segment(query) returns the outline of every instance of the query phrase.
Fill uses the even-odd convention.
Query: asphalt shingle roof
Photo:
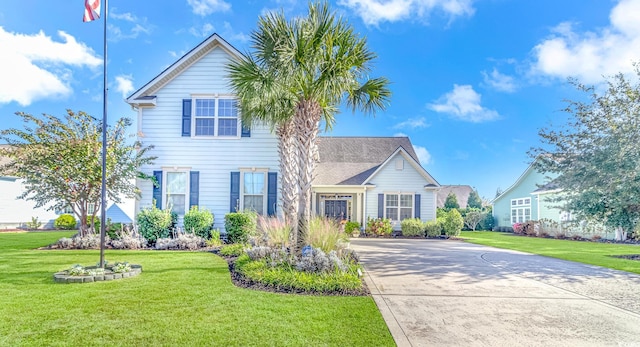
[[[408,137],[320,137],[318,141],[319,153],[319,162],[316,168],[314,185],[360,185],[386,160],[401,146],[409,155],[419,163],[419,160]]]
[[[437,208],[443,208],[447,197],[451,193],[456,194],[457,201],[461,209],[463,209],[467,207],[468,198],[473,189],[470,185],[442,185],[437,195]]]

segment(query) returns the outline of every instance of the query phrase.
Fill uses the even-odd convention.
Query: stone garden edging
[[[105,274],[95,275],[69,275],[64,271],[58,272],[54,274],[54,281],[57,283],[84,283],[106,281],[116,280],[126,278],[133,277],[139,275],[142,271],[142,265],[131,265],[131,271],[119,273],[112,272],[109,270],[105,270]]]

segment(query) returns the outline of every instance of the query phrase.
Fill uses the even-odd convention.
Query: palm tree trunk
[[[315,167],[318,160],[318,149],[316,141],[319,129],[319,124],[322,114],[322,108],[318,103],[312,100],[300,100],[297,106],[296,113],[294,118],[296,123],[296,146],[298,147],[299,169],[299,186],[300,190],[298,208],[298,247],[308,229],[308,222],[311,216],[311,190]]]
[[[295,145],[295,125],[292,119],[278,125],[276,129],[276,133],[278,137],[278,150],[280,162],[280,190],[282,206],[285,222],[293,228],[291,244],[296,245],[298,241],[297,238],[297,211],[299,198],[298,169],[298,161],[297,148]]]

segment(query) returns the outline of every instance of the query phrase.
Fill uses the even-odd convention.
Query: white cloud
[[[413,145],[414,150],[422,166],[425,166],[431,163],[431,155],[426,148],[421,146],[415,145]]]
[[[117,8],[114,7],[109,9],[109,18],[128,21],[131,22],[136,22],[138,18],[134,15],[128,12],[124,13],[119,13],[117,12]]]
[[[381,22],[393,22],[408,19],[427,19],[432,12],[439,11],[444,13],[452,18],[465,15],[472,16],[475,10],[472,5],[473,0],[339,0],[338,4],[349,8],[357,13],[367,25],[377,25]]]
[[[430,125],[426,122],[424,117],[419,117],[421,118],[410,118],[393,126],[393,129],[408,129],[425,128],[429,126]]]
[[[116,84],[115,89],[122,94],[123,98],[125,98],[134,90],[133,83],[133,79],[131,75],[119,75],[115,77],[115,79]]]
[[[0,103],[18,102],[21,106],[26,106],[37,100],[44,99],[65,97],[71,94],[72,90],[69,85],[73,77],[69,67],[96,67],[102,65],[102,59],[95,55],[94,51],[83,43],[79,42],[72,36],[62,31],[58,31],[58,35],[63,42],[56,42],[42,32],[32,35],[9,32],[0,27],[0,69]]]
[[[504,92],[511,93],[516,91],[516,85],[513,77],[500,73],[495,67],[490,74],[485,71],[482,71],[483,78],[485,83],[491,87],[499,91]]]
[[[395,137],[408,137],[408,135],[404,133],[399,132],[397,133],[396,133],[392,136]]]
[[[597,83],[602,81],[602,75],[609,76],[619,72],[628,73],[633,71],[632,62],[640,60],[640,19],[640,1],[634,0],[621,0],[612,10],[609,17],[610,21],[608,26],[594,31],[578,32],[574,24],[567,22],[559,24],[554,30],[553,35],[540,43],[533,50],[535,60],[532,67],[532,73],[559,78],[575,77],[584,83]]]
[[[222,0],[187,0],[188,3],[192,8],[193,13],[201,16],[205,16],[215,12],[225,12],[231,9],[231,4],[228,3]]]
[[[469,122],[477,123],[499,119],[500,115],[494,110],[491,110],[481,106],[481,95],[474,91],[471,85],[461,85],[454,84],[453,90],[439,98],[437,102],[427,106],[438,113],[445,113],[456,119]]]
[[[213,25],[209,23],[205,23],[201,28],[192,27],[189,29],[189,33],[197,37],[206,37],[210,35],[214,30],[214,26]]]
[[[223,36],[227,38],[231,41],[235,41],[245,43],[249,41],[250,37],[247,35],[241,32],[235,32],[230,23],[225,21],[223,24],[224,26]]]
[[[134,39],[138,37],[142,33],[149,35],[152,31],[151,26],[144,26],[138,23],[137,23],[127,32],[123,32],[121,28],[112,24],[108,24],[108,32],[109,30],[108,40],[113,42],[117,42],[126,39]]]

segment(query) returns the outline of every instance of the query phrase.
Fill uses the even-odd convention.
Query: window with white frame
[[[414,214],[413,212],[414,196],[413,194],[385,194],[385,217],[394,221],[401,221],[408,218],[412,218]]]
[[[165,200],[165,207],[170,209],[179,215],[184,215],[186,209],[188,198],[188,172],[181,171],[179,172],[166,172],[164,188]]]
[[[531,219],[531,198],[519,198],[511,200],[511,220],[512,224],[525,222]]]
[[[196,98],[193,104],[193,110],[194,120],[193,124],[195,136],[207,136],[230,137],[235,137],[239,136],[239,122],[237,100],[228,97],[226,98]]]
[[[240,193],[241,195],[241,205],[244,210],[251,210],[261,214],[265,214],[265,209],[267,196],[266,191],[266,172],[242,172],[242,180],[241,185],[242,189]]]

